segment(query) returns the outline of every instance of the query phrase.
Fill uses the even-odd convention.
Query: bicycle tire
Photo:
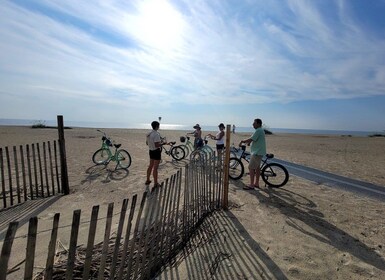
[[[174,160],[179,161],[185,158],[185,150],[180,146],[174,146],[173,148],[172,146],[170,153],[173,159],[176,159]]]
[[[229,178],[235,180],[237,180],[241,178],[244,174],[244,166],[242,162],[239,158],[235,157],[231,157],[229,161]]]
[[[268,163],[263,167],[261,171],[261,175],[262,179],[268,186],[278,188],[283,186],[288,182],[289,178],[289,174],[286,168],[282,165],[278,163]]]
[[[210,155],[214,153],[213,149],[208,145],[204,145],[202,148],[202,150],[206,153]]]
[[[189,147],[185,144],[184,145],[180,145],[180,146],[185,152],[185,158],[186,158],[190,155],[190,151]]]
[[[110,159],[110,151],[107,149],[100,148],[94,153],[92,157],[92,161],[97,165],[106,164]]]
[[[121,167],[119,168],[127,169],[130,167],[131,163],[131,157],[127,150],[122,149],[117,151],[117,166]]]
[[[203,152],[199,149],[198,150],[194,150],[190,155],[190,162],[191,162],[198,165],[199,164],[203,164],[205,157],[205,153]]]

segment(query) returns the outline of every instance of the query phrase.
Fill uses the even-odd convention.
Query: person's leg
[[[249,167],[249,169],[250,183],[249,187],[254,187],[254,180],[256,173],[255,175],[256,171],[255,173],[256,170],[254,169]]]
[[[255,182],[253,182],[254,187],[260,188],[259,187],[260,170],[261,159],[262,161],[262,156],[258,156],[260,155],[256,156],[256,161],[255,178]]]
[[[158,169],[160,161],[161,160],[154,160],[153,169],[153,175],[154,181],[154,185],[157,185],[158,183]]]
[[[150,181],[150,177],[152,172],[152,170],[154,166],[154,160],[152,159],[150,159],[150,161],[147,171],[147,177],[146,184],[148,184],[152,181]]]

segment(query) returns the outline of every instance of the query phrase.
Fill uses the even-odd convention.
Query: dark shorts
[[[157,149],[155,150],[150,150],[149,153],[150,159],[155,160],[161,160],[161,149]]]
[[[217,144],[216,147],[217,150],[223,150],[224,148],[224,144]]]

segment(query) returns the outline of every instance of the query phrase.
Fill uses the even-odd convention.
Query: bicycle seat
[[[170,142],[168,143],[172,146],[176,144],[175,140],[174,142]]]
[[[121,147],[121,144],[114,144],[115,148],[119,149],[117,148]]]
[[[266,154],[266,158],[270,158],[268,159],[274,158],[274,154]]]

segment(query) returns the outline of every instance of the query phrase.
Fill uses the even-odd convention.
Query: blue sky
[[[221,122],[241,126],[251,126],[253,118],[260,117],[268,127],[376,131],[385,131],[385,0],[309,0],[305,1],[271,0],[155,0],[65,1],[25,0],[0,1],[0,118],[55,120],[57,115],[63,115],[66,121],[114,122],[123,124],[148,123],[162,115],[162,122],[170,124],[187,124],[216,125]]]

